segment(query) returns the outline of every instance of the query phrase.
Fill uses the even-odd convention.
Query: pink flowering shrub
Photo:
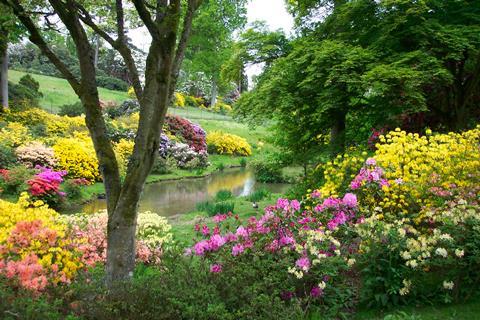
[[[63,177],[68,173],[65,171],[55,171],[51,169],[37,166],[36,169],[40,171],[34,177],[27,181],[27,183],[29,186],[28,192],[33,198],[37,200],[41,200],[52,206],[56,205],[60,202],[61,198],[65,196],[64,192],[60,191],[60,185],[63,181]]]
[[[314,210],[303,210],[298,200],[279,199],[275,205],[266,208],[264,214],[260,218],[252,217],[245,223],[241,223],[237,217],[231,214],[214,216],[215,227],[211,230],[206,226],[196,225],[195,229],[200,238],[192,247],[187,249],[186,254],[199,257],[208,264],[210,273],[218,276],[224,273],[229,274],[238,272],[238,268],[246,262],[250,263],[249,268],[255,268],[255,261],[262,265],[266,272],[280,278],[276,291],[282,300],[297,299],[302,302],[311,301],[324,302],[325,295],[332,295],[327,298],[336,300],[334,292],[345,281],[341,277],[353,260],[348,261],[357,249],[354,243],[341,243],[339,238],[348,226],[357,224],[364,219],[358,215],[356,195],[348,194],[342,199],[328,198],[322,201],[319,197]]]
[[[72,228],[74,236],[85,240],[79,245],[79,247],[83,254],[83,259],[88,266],[93,266],[98,263],[103,263],[106,261],[107,239],[107,227],[108,217],[107,213],[104,211],[91,215],[86,215],[84,214],[68,217],[68,221]],[[136,259],[146,264],[154,264],[159,263],[163,248],[154,242],[146,241],[148,240],[137,239],[136,248]]]
[[[67,230],[62,228],[61,225],[53,227],[41,220],[34,220],[30,221],[20,221],[14,226],[5,242],[0,245],[0,274],[3,275],[15,285],[37,292],[43,291],[49,285],[56,285],[61,283],[68,284],[71,280],[84,265],[81,256],[81,251],[78,245],[77,239],[70,237]]]

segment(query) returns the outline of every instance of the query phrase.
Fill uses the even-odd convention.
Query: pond
[[[140,212],[149,211],[155,212],[162,216],[170,216],[190,212],[196,209],[196,204],[213,198],[218,191],[223,190],[229,190],[236,196],[247,196],[256,190],[262,188],[266,188],[273,193],[285,193],[290,186],[287,184],[282,184],[260,183],[255,180],[255,175],[251,170],[245,169],[229,169],[222,172],[217,172],[207,177],[191,179],[187,179],[168,181],[162,181],[145,185],[144,191],[140,201]],[[82,206],[80,211],[87,213],[91,213],[106,209],[106,203],[104,199],[96,199]]]

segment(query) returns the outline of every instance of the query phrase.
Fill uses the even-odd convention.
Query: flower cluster
[[[36,169],[40,171],[31,179],[26,182],[29,186],[28,193],[35,199],[41,200],[51,205],[56,203],[59,196],[62,197],[66,194],[59,190],[60,185],[63,181],[63,177],[68,173],[65,171],[54,171],[48,168],[37,166]]]
[[[119,168],[121,175],[125,175],[130,157],[133,152],[134,144],[134,142],[130,140],[120,139],[120,141],[114,144],[114,150],[119,166]]]
[[[188,120],[178,116],[168,115],[165,118],[165,124],[168,131],[174,136],[180,139],[197,152],[206,151],[207,147],[205,133],[205,131],[198,126],[194,124]]]
[[[53,149],[58,163],[58,167],[68,172],[68,176],[72,178],[84,178],[90,181],[95,181],[99,179],[100,175],[98,169],[98,163],[92,141],[87,135],[78,134],[71,138],[61,138],[54,144]]]
[[[294,296],[301,298],[305,291],[311,296],[317,298],[323,295],[327,285],[324,279],[333,280],[341,270],[346,268],[353,262],[348,257],[352,249],[341,243],[337,237],[346,226],[358,223],[362,220],[357,214],[357,201],[355,195],[349,193],[342,199],[328,198],[320,202],[315,206],[315,210],[302,210],[300,202],[296,200],[278,199],[276,205],[267,207],[263,216],[259,218],[253,217],[249,218],[246,224],[232,223],[232,219],[238,220],[238,217],[231,214],[214,216],[215,226],[212,232],[206,225],[202,226],[197,225],[195,229],[204,237],[187,250],[187,254],[194,254],[212,262],[210,269],[211,273],[221,273],[238,259],[270,259],[275,261],[285,263],[285,275],[294,287],[303,289],[287,292],[290,298]],[[329,268],[333,263],[336,268]]]
[[[178,168],[187,169],[203,168],[208,166],[208,153],[204,150],[197,152],[187,144],[176,142],[171,145],[168,151],[167,157],[168,156],[172,157],[177,163]]]
[[[233,155],[246,156],[250,156],[252,152],[251,147],[245,139],[236,135],[224,133],[219,131],[215,131],[208,134],[207,138],[207,142],[209,150],[213,153]]]
[[[42,201],[32,201],[27,194],[22,194],[18,202],[14,203],[0,200],[0,240],[0,274],[22,287],[36,291],[41,291],[47,286],[62,283],[68,283],[84,265],[82,260],[77,238],[72,237],[66,225],[61,220],[56,212],[44,205]]]
[[[25,145],[18,147],[16,150],[16,155],[18,160],[29,168],[33,168],[38,165],[40,166],[54,168],[57,162],[55,158],[53,149],[44,145],[43,143],[37,141],[33,141]]]
[[[86,265],[92,266],[98,263],[104,263],[106,259],[107,241],[107,229],[108,215],[106,211],[102,211],[92,215],[81,214],[69,216],[65,219],[71,227],[76,238],[83,239],[79,247],[83,255],[82,258]],[[139,213],[138,219],[136,253],[137,260],[147,263],[159,263],[163,249],[172,241],[172,235],[170,232],[171,227],[165,219],[151,212]]]

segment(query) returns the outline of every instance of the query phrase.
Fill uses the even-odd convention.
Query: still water
[[[189,212],[195,210],[196,204],[213,198],[218,191],[223,190],[229,190],[236,196],[245,196],[249,195],[260,188],[265,188],[274,193],[285,193],[290,186],[287,184],[268,184],[256,182],[254,174],[252,171],[245,169],[229,169],[222,172],[218,172],[204,178],[188,179],[169,181],[163,181],[146,185],[140,201],[140,212],[147,211],[155,212],[162,216],[170,216]],[[85,204],[81,209],[82,212],[91,213],[106,209],[106,202],[102,199],[98,199]]]

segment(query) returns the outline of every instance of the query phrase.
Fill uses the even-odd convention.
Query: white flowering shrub
[[[179,142],[174,142],[168,150],[168,155],[174,158],[177,162],[177,167],[184,169],[191,169],[204,168],[209,165],[208,160],[208,154],[205,150],[197,152],[187,144]]]
[[[53,149],[44,145],[40,142],[36,141],[33,141],[25,145],[21,146],[16,149],[16,154],[17,158],[21,163],[30,168],[33,168],[38,165],[43,167],[54,168],[57,163],[54,153]]]
[[[153,248],[164,248],[173,241],[173,236],[171,232],[171,226],[168,222],[166,218],[158,215],[158,214],[147,211],[139,214],[137,222],[138,225],[137,230],[137,239],[142,240],[148,247]]]

